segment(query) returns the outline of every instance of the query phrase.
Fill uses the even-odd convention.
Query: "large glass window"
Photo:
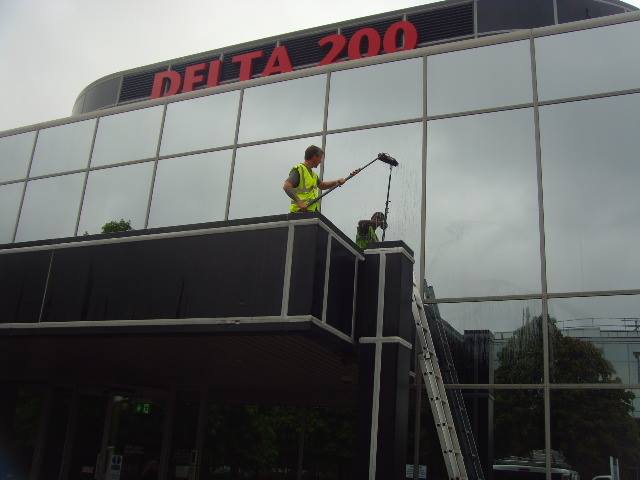
[[[447,343],[453,357],[459,383],[476,383],[485,384],[494,383],[539,384],[543,383],[542,313],[541,300],[519,300],[470,303],[443,303],[427,307],[430,320],[437,321],[442,325],[439,329],[432,322],[432,333],[436,345],[440,348]],[[438,354],[444,357],[444,352],[438,350]],[[446,382],[451,382],[451,378],[446,378]],[[447,339],[441,338],[444,333]]]
[[[16,241],[26,241],[70,236],[74,235],[84,178],[84,172],[70,175],[59,176],[31,181],[27,183],[24,201],[17,230]]]
[[[24,187],[24,183],[17,183],[1,186],[0,187],[0,244],[11,242],[15,226],[21,195]]]
[[[89,159],[96,119],[83,121],[40,130],[38,137],[30,173],[30,177],[86,168]]]
[[[531,109],[517,110],[432,121],[428,123],[426,253],[426,273],[428,281],[433,284],[436,297],[479,296],[540,292],[540,264],[537,180],[534,136],[533,113]]]
[[[130,222],[133,229],[138,229],[144,227],[153,167],[153,161],[121,167],[104,169],[89,172],[78,233],[80,235],[87,233],[99,233],[105,223],[122,219]]]
[[[149,227],[195,223],[208,221],[223,220],[225,214],[231,159],[231,150],[227,150],[163,160],[159,161],[156,175],[149,221]],[[277,185],[272,186],[277,189]]]
[[[290,206],[290,200],[282,189],[284,182],[288,177],[290,170],[296,165],[304,161],[304,152],[307,147],[313,144],[320,146],[322,141],[320,137],[312,137],[296,140],[241,148],[237,150],[232,189],[229,218],[245,218],[288,213]]]
[[[29,162],[35,137],[35,132],[28,132],[0,138],[0,182],[24,178],[26,177]]]
[[[333,129],[421,117],[423,113],[423,64],[421,58],[393,62],[347,70],[332,73],[331,79],[328,128]]]
[[[239,142],[244,143],[258,140],[290,136],[321,131],[323,126],[326,80],[326,75],[314,76],[254,87],[245,90],[244,94],[239,135]]]
[[[591,479],[603,475],[611,476],[606,478],[636,479],[640,463],[640,433],[638,427],[638,411],[633,408],[640,391],[619,389],[597,390],[552,390],[550,399],[551,439],[551,446],[553,454],[554,468],[563,468],[576,471],[581,479]],[[611,471],[612,463],[617,465],[618,475]]]
[[[638,185],[640,166],[638,159],[637,126],[640,119],[640,94],[541,107],[540,118],[544,192],[547,274],[550,291],[608,290],[640,288],[638,269],[640,265],[640,252],[637,242],[640,237],[640,199]]]
[[[391,184],[388,226],[385,240],[403,240],[413,249],[418,263],[420,250],[420,222],[418,214],[421,210],[422,146],[422,136],[423,124],[419,123],[363,130],[329,135],[327,139],[324,178],[330,180],[345,177],[352,171],[362,166],[382,152],[388,153],[399,161],[399,166],[393,169]],[[369,220],[373,213],[379,211],[384,212],[388,181],[389,166],[378,161],[360,173],[346,184],[332,193],[323,200],[322,212],[340,229],[355,241],[358,220]],[[382,232],[378,229],[378,235],[381,240]]]
[[[427,109],[430,116],[466,111],[484,109],[532,102],[531,66],[529,41],[520,41],[429,56],[427,60]]]
[[[640,367],[640,296],[613,296],[549,299],[550,338],[550,368],[551,380],[556,383],[638,383],[638,372]]]
[[[640,53],[634,46],[640,42],[640,21],[620,24],[537,38],[535,41],[539,99],[543,100],[592,94],[618,90],[634,89],[640,87]]]
[[[237,119],[237,111],[239,103],[239,91],[230,92],[168,104],[162,136],[161,155],[168,155],[191,151],[201,150],[233,144]]]
[[[121,113],[100,118],[90,166],[98,166],[155,157],[159,138],[163,107],[157,106],[150,108]]]

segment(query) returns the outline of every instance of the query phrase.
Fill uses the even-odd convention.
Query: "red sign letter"
[[[232,63],[240,63],[240,67],[239,80],[242,81],[251,79],[253,66],[252,64],[253,60],[259,58],[263,56],[263,50],[259,50],[250,52],[232,57]]]
[[[195,86],[205,80],[204,74],[206,70],[206,63],[200,63],[198,64],[190,65],[186,67],[184,77],[183,83],[182,92],[186,92],[193,91]]]
[[[385,33],[383,41],[383,45],[385,53],[390,53],[398,51],[414,49],[416,47],[418,40],[418,34],[415,26],[411,23],[407,21],[401,21],[391,24]],[[398,32],[404,32],[404,41],[402,46],[398,46]]]
[[[348,48],[348,55],[351,60],[362,58],[364,56],[370,57],[380,54],[381,39],[379,34],[375,29],[368,27],[356,31],[349,41]],[[368,46],[366,56],[361,53],[362,42],[365,37],[368,39]]]
[[[151,94],[151,98],[158,98],[164,96],[168,96],[177,94],[180,88],[181,82],[181,78],[179,73],[171,70],[155,73]],[[166,81],[168,81],[168,88],[165,93],[165,89]]]
[[[277,46],[274,50],[267,63],[262,74],[263,76],[267,76],[278,73],[291,72],[293,69],[288,52],[285,46]]]
[[[218,85],[219,83],[221,68],[221,60],[212,60],[209,65],[209,70],[207,80],[207,87],[213,87]]]

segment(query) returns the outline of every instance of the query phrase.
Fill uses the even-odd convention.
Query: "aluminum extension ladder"
[[[420,292],[414,281],[414,287],[412,307],[413,315],[416,327],[416,333],[421,346],[421,352],[418,357],[424,381],[425,387],[430,403],[448,474],[449,480],[468,480],[464,459],[461,449],[443,381],[429,326],[422,302]]]

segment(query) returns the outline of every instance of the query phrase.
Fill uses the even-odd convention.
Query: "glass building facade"
[[[640,17],[633,13],[609,19],[509,33],[311,69],[112,109],[1,134],[0,141],[0,242],[12,243],[97,233],[107,221],[125,219],[138,229],[286,213],[290,204],[281,187],[291,167],[302,160],[305,147],[314,143],[327,151],[320,175],[329,180],[343,176],[385,151],[401,162],[392,177],[387,240],[404,240],[416,253],[416,275],[426,280],[424,300],[445,325],[459,380],[447,388],[464,396],[480,452],[489,473],[502,464],[536,463],[551,472],[560,469],[578,472],[583,480],[608,473],[610,457],[619,459],[623,478],[640,478],[640,403],[635,396],[640,389],[640,219],[638,126],[640,122]],[[322,213],[344,232],[355,237],[356,222],[384,209],[388,170],[379,162],[322,201]],[[422,414],[420,460],[436,478],[441,467],[428,406]],[[25,457],[34,438],[23,431]],[[22,390],[17,395],[34,399],[34,412],[41,398]]]

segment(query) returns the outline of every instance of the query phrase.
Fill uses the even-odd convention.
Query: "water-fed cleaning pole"
[[[356,170],[351,174],[345,178],[345,183],[372,164],[377,161],[381,161],[391,166],[389,167],[391,168],[399,165],[398,161],[394,158],[385,153],[379,153],[375,158],[362,167]],[[330,188],[313,200],[308,204],[307,208],[314,204],[337,188],[342,185],[336,185]]]

